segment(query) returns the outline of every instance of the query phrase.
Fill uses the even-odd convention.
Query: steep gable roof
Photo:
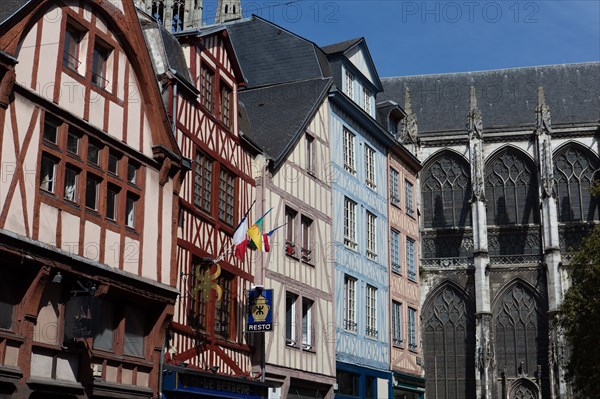
[[[32,0],[9,0],[11,1],[2,0],[0,3],[0,25],[2,24],[12,16],[20,9]]]
[[[276,25],[258,17],[254,16],[250,19],[237,21],[226,25],[240,65],[249,87],[257,87],[286,82],[300,81],[317,78],[322,79],[330,76],[325,60],[319,53],[319,49],[315,44]]]
[[[228,54],[232,69],[239,85],[244,85],[247,83],[241,69],[236,51],[232,44],[226,24],[218,24],[195,30],[186,31],[175,34],[175,38],[195,38],[193,37],[203,38],[214,35],[219,35]]]
[[[329,45],[322,47],[322,51],[326,54],[331,66],[333,76],[337,85],[342,88],[341,68],[345,57],[348,61],[345,63],[349,64],[356,70],[352,73],[358,72],[366,78],[373,86],[377,92],[381,92],[383,87],[365,39],[361,37]],[[359,52],[363,53],[363,57],[358,57],[362,61],[364,58],[364,64],[360,65],[355,65],[354,56]]]
[[[298,82],[290,82],[259,88],[240,91],[239,98],[244,105],[245,113],[242,127],[253,143],[257,145],[274,161],[273,169],[277,169],[298,141],[326,96],[332,83],[331,78],[317,78]]]
[[[553,125],[568,125],[586,123],[600,123],[600,62],[566,64],[474,72],[383,78],[384,91],[377,100],[394,100],[404,107],[404,99],[405,87],[410,88],[412,108],[418,119],[420,134],[455,131],[466,131],[466,122],[469,109],[469,94],[471,86],[475,86],[479,108],[482,114],[484,129],[532,128],[536,120],[535,111],[537,104],[537,87],[544,86],[546,101],[550,108]]]
[[[363,40],[362,36],[361,38],[356,38],[341,42],[321,47],[324,52],[329,55],[339,53],[343,53],[347,51]]]

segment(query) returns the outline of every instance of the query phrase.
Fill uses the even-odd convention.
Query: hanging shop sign
[[[248,291],[248,303],[247,326],[246,331],[251,332],[256,332],[273,331],[273,319],[272,315],[273,311],[273,289],[256,289]]]

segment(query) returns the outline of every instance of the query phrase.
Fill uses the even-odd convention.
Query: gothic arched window
[[[164,0],[155,0],[152,2],[152,6],[151,15],[161,24],[165,23],[164,22]]]
[[[185,0],[175,0],[172,7],[172,16],[173,14],[172,23],[172,32],[174,33],[179,32],[183,30],[183,26],[185,13]]]
[[[539,223],[538,189],[536,169],[532,161],[524,154],[512,148],[508,148],[502,151],[486,164],[485,191],[487,203],[487,219],[488,225],[502,226],[507,225],[523,225]]]
[[[596,156],[588,150],[577,144],[571,144],[558,151],[554,157],[554,175],[557,190],[559,213],[559,221],[564,223],[573,222],[591,222],[599,219],[599,206],[597,197],[591,195],[590,190],[597,172],[600,167],[600,162]]]
[[[474,312],[466,298],[459,290],[447,284],[429,302],[423,310],[423,321],[424,341],[423,345],[426,369],[426,391],[428,397],[435,397],[439,399],[475,398],[475,345]]]
[[[428,165],[422,173],[422,192],[425,228],[458,228],[471,227],[471,208],[469,202],[471,194],[470,171],[468,163],[461,157],[449,152],[444,152]]]
[[[538,391],[536,387],[531,383],[518,382],[520,383],[516,383],[512,390],[510,397],[510,399],[538,399]]]
[[[545,313],[541,308],[532,290],[522,283],[517,281],[512,287],[500,294],[494,307],[495,346],[496,362],[498,373],[506,369],[507,377],[514,377],[520,375],[526,375],[534,378],[538,365],[547,365],[547,332],[544,315]]]

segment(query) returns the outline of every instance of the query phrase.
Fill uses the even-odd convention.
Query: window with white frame
[[[286,345],[291,346],[296,346],[296,326],[295,322],[296,312],[296,303],[298,296],[292,293],[287,292],[286,295],[285,331],[286,336]]]
[[[377,258],[376,245],[376,216],[370,212],[366,211],[366,234],[367,238],[366,247],[366,254],[368,258],[373,260]]]
[[[392,334],[393,344],[399,346],[403,346],[402,316],[402,304],[396,301],[392,301]]]
[[[407,271],[407,275],[410,280],[416,281],[416,270],[415,247],[415,241],[407,237],[406,240],[406,249]]]
[[[391,204],[398,206],[400,205],[400,201],[399,178],[399,172],[392,168],[390,168],[390,200]]]
[[[312,350],[313,346],[312,325],[312,310],[314,302],[311,300],[306,298],[302,298],[302,348],[306,350]]]
[[[56,171],[56,165],[58,164],[58,160],[57,160],[45,153],[42,156],[41,164],[40,177],[40,187],[47,192],[54,193],[55,189]]]
[[[357,249],[356,232],[356,203],[348,198],[344,198],[344,244],[349,247],[353,249]]]
[[[313,221],[309,218],[303,215],[301,218],[302,240],[301,257],[302,261],[309,262],[311,261],[311,253],[312,255],[311,242],[312,236],[311,232]]]
[[[371,285],[367,285],[366,290],[366,334],[367,336],[376,338],[378,333],[376,323],[376,314],[377,308],[376,304],[377,300],[376,298],[377,294],[377,289]]]
[[[356,279],[350,276],[346,275],[344,279],[344,300],[345,304],[344,315],[344,326],[345,330],[356,332],[357,328],[356,317]]]
[[[315,167],[314,163],[315,159],[314,148],[314,137],[311,137],[313,136],[307,134],[306,137],[306,170],[311,173],[315,173]]]
[[[296,211],[291,208],[286,206],[285,211],[286,233],[285,254],[291,256],[296,256],[296,233],[295,235],[297,211]]]
[[[344,140],[343,144],[344,160],[344,169],[350,173],[354,175],[356,174],[355,159],[355,135],[347,129],[345,127],[343,130]]]
[[[375,165],[375,151],[369,146],[365,145],[365,178],[367,186],[372,189],[376,189]]]
[[[392,271],[399,274],[401,273],[401,269],[400,246],[400,234],[398,231],[391,229],[391,259]]]
[[[405,182],[405,206],[407,215],[412,216],[414,215],[413,188],[413,184],[407,180]]]
[[[78,180],[80,171],[71,165],[67,164],[65,170],[64,193],[64,198],[70,201],[74,202],[78,202],[78,189],[77,191],[78,184]]]
[[[345,73],[345,92],[347,96],[353,99],[353,94],[354,94],[353,90],[354,82],[354,77],[351,72],[349,72],[346,68]]]
[[[367,113],[371,114],[371,92],[367,89],[363,87],[363,108]]]
[[[414,350],[417,348],[417,329],[416,324],[417,316],[417,312],[415,309],[408,307],[408,341],[409,349]]]

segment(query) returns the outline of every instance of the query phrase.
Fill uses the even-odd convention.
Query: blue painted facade
[[[342,80],[346,69],[350,67],[354,79],[353,100],[346,95],[347,87],[340,88],[330,94],[330,127],[332,174],[333,239],[336,250],[335,255],[336,361],[338,376],[338,390],[335,396],[340,398],[357,397],[366,397],[366,390],[376,389],[372,397],[383,398],[392,396],[390,367],[388,247],[387,158],[388,139],[382,135],[382,128],[374,119],[375,95],[370,102],[372,107],[368,114],[364,109],[364,86],[373,94],[377,91],[373,84],[351,64],[349,59],[344,57],[339,65],[342,69]],[[345,244],[345,198],[355,202],[356,234],[356,248]],[[376,288],[376,334],[367,332],[367,286]],[[355,326],[348,323],[347,314],[346,282],[348,278],[355,280]],[[367,211],[376,217],[375,260],[367,255]],[[354,144],[354,174],[345,168],[344,129],[352,133]],[[375,188],[367,186],[366,145],[374,151]],[[357,378],[353,383],[358,383],[353,395],[348,392],[348,372]],[[372,385],[371,377],[375,377],[375,388]],[[342,86],[347,82],[338,82]]]

